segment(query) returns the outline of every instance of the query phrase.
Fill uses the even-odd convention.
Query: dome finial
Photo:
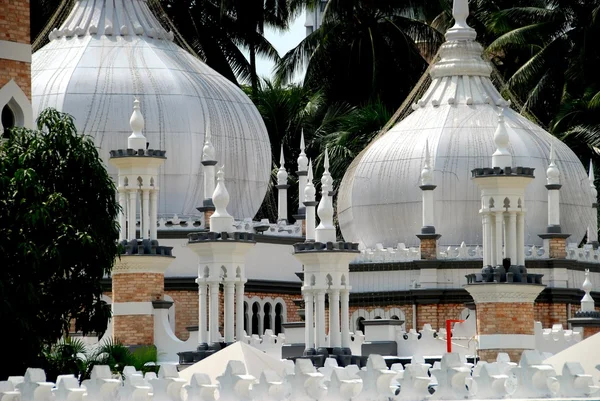
[[[207,126],[205,129],[205,140],[204,144],[202,157],[202,161],[214,161],[216,157],[216,152],[211,140],[211,135],[210,131]]]
[[[583,283],[582,288],[585,292],[585,294],[581,301],[581,310],[584,312],[591,312],[595,311],[595,304],[593,299],[590,294],[593,287],[591,282],[589,279],[589,269],[585,269],[585,279]]]
[[[305,153],[305,142],[303,129],[302,128],[301,135],[300,150],[300,154],[297,160],[298,166],[298,171],[302,172],[307,171],[308,165],[308,159]]]
[[[313,168],[312,164],[312,160],[309,160],[308,167],[308,179],[307,184],[305,188],[305,192],[304,193],[305,197],[304,201],[306,202],[310,202],[315,201],[316,192],[313,181],[314,181]]]
[[[140,102],[136,96],[134,102],[133,112],[130,118],[130,126],[132,130],[132,134],[128,138],[128,148],[131,149],[137,150],[146,148],[146,139],[142,132],[144,128],[144,119],[142,114],[140,110]]]
[[[499,115],[498,116],[498,125],[494,135],[494,140],[497,149],[492,156],[492,167],[496,167],[503,168],[512,166],[512,157],[508,149],[509,143],[509,136],[506,128],[505,119],[505,109],[503,106]]]
[[[316,241],[324,243],[330,242],[334,242],[336,239],[335,227],[333,223],[333,218],[334,212],[332,198],[329,194],[332,189],[333,180],[329,171],[329,164],[328,149],[326,146],[325,153],[325,163],[324,161],[325,169],[321,181],[321,198],[317,210],[318,215],[320,219],[320,223],[316,230]]]
[[[227,209],[230,199],[230,197],[225,185],[224,178],[224,166],[221,166],[217,173],[217,184],[215,190],[212,195],[212,200],[215,207],[215,210],[213,214],[210,218],[210,227],[212,232],[231,232],[232,230],[234,220],[232,216],[228,213]]]
[[[326,186],[330,189],[326,192],[322,192],[327,195],[332,188],[333,184],[333,180],[329,171],[330,165],[328,151],[328,147],[326,146],[324,157],[324,172],[321,180],[322,186]]]
[[[550,153],[550,163],[548,167],[546,172],[547,178],[547,185],[555,185],[560,184],[560,172],[555,163],[555,155],[554,146],[552,142]]]
[[[285,168],[285,163],[283,149],[283,145],[281,145],[280,162],[280,167],[278,171],[277,176],[278,185],[287,185],[288,178],[288,174]]]
[[[431,170],[430,161],[430,156],[428,140],[427,138],[426,143],[425,152],[425,156],[423,168],[421,172],[421,184],[424,185],[433,185],[433,175]]]
[[[476,36],[476,31],[467,24],[467,19],[469,15],[469,11],[468,0],[454,0],[453,5],[452,14],[455,21],[454,26],[447,31],[446,38],[448,41],[463,40],[475,40]]]

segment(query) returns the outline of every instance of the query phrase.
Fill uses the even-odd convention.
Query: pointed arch
[[[30,101],[20,87],[16,84],[15,80],[11,80],[0,89],[0,111],[7,105],[9,106],[15,118],[15,126],[20,126],[32,129],[34,126],[33,110]],[[0,123],[0,133],[4,130]]]

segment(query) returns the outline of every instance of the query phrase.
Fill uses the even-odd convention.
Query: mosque
[[[516,357],[533,346],[534,322],[583,329],[583,338],[600,331],[600,315],[595,313],[592,288],[600,288],[600,254],[597,236],[597,196],[592,165],[588,171],[565,144],[511,109],[490,80],[491,67],[484,59],[474,30],[467,25],[468,7],[465,0],[454,0],[455,25],[447,32],[439,60],[430,69],[432,83],[405,118],[370,144],[352,163],[335,194],[327,166],[322,177],[313,177],[312,163],[298,143],[298,172],[288,172],[282,154],[277,170],[278,222],[253,221],[270,184],[273,152],[261,115],[243,91],[176,44],[149,9],[145,0],[78,0],[63,24],[49,34],[49,43],[31,55],[28,23],[30,6],[27,0],[10,0],[7,12],[14,17],[0,19],[3,34],[0,38],[0,88],[1,130],[16,125],[31,127],[36,116],[48,106],[73,115],[79,132],[93,137],[118,187],[120,238],[125,250],[105,284],[105,299],[114,306],[110,334],[130,346],[155,345],[164,353],[194,351],[199,358],[246,336],[285,335],[288,356],[350,355],[358,333],[401,329],[406,333],[431,325],[434,329],[446,327],[447,321],[475,315],[480,359],[493,360],[500,351]],[[287,192],[293,174],[297,176],[300,198],[296,214],[288,217]],[[371,341],[372,349],[389,349],[389,341]],[[336,238],[335,211],[343,238]],[[585,305],[580,285],[587,281]],[[316,194],[315,181],[321,181],[321,194]]]

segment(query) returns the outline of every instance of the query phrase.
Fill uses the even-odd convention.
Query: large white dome
[[[231,196],[228,211],[237,218],[253,217],[261,204],[267,189],[271,165],[271,150],[266,128],[258,111],[247,96],[238,87],[172,42],[172,34],[165,32],[148,9],[145,0],[79,0],[61,29],[50,33],[51,42],[32,55],[32,100],[35,116],[49,106],[74,116],[78,131],[93,136],[110,173],[116,177],[116,170],[107,163],[109,150],[125,148],[131,130],[129,123],[134,97],[138,96],[146,124],[144,132],[151,148],[166,150],[167,160],[161,172],[159,214],[168,217],[198,215],[195,207],[203,205],[203,182],[201,161],[205,130],[210,130],[219,165],[225,164],[226,184]]]
[[[491,156],[496,147],[493,140],[500,110],[508,105],[490,81],[491,67],[481,59],[482,47],[474,41],[475,31],[461,27],[453,32],[448,32],[446,41],[441,50],[441,60],[430,70],[433,82],[421,100],[414,105],[412,113],[375,141],[355,160],[343,179],[339,190],[338,207],[339,223],[345,240],[359,242],[370,248],[379,242],[386,246],[394,246],[402,242],[408,245],[417,245],[422,222],[421,216],[422,210],[420,180],[427,141],[431,151],[435,191],[435,226],[442,245],[458,245],[463,241],[469,245],[482,244],[482,227],[479,212],[480,192],[471,179],[471,169],[491,166]],[[563,232],[573,234],[568,242],[579,242],[584,236],[589,222],[596,218],[592,208],[592,197],[585,169],[575,154],[563,143],[519,114],[507,108],[505,118],[510,140],[510,149],[515,166],[535,167],[535,178],[526,191],[527,212],[525,224],[525,244],[542,244],[538,235],[547,231],[547,196],[545,171],[549,163],[550,144],[554,144],[557,165],[561,172],[561,224]]]

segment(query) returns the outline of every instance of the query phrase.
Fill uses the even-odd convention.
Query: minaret
[[[421,233],[417,235],[420,240],[421,259],[428,260],[437,259],[437,242],[441,235],[436,233],[434,223],[434,203],[433,192],[436,187],[433,180],[433,172],[430,163],[429,143],[427,139],[425,150],[425,158],[423,168],[421,172],[421,183],[420,188],[422,191],[422,224]]]
[[[590,160],[589,173],[589,181],[592,197],[591,201],[594,212],[594,218],[591,223],[588,229],[587,243],[593,245],[594,249],[597,249],[599,245],[598,238],[598,228],[597,213],[598,205],[597,201],[598,193],[595,184],[595,178],[593,164],[592,160]]]
[[[287,224],[288,219],[287,218],[287,191],[289,187],[288,182],[288,174],[285,168],[285,162],[284,158],[283,145],[281,146],[280,161],[280,167],[277,174],[277,185],[276,187],[278,191],[278,223]]]
[[[315,200],[316,191],[314,185],[312,161],[310,161],[308,165],[308,173],[306,181],[306,185],[304,191],[304,202],[303,202],[305,214],[305,237],[306,241],[314,241],[316,237],[315,230],[316,221],[315,208],[318,204]]]
[[[297,160],[298,168],[297,174],[298,178],[299,192],[298,198],[299,202],[297,215],[292,216],[297,220],[303,220],[303,233],[307,232],[306,231],[306,226],[305,222],[306,214],[304,202],[305,202],[305,196],[304,192],[307,185],[308,179],[308,169],[309,161],[305,153],[305,144],[304,133],[302,129],[301,135],[300,150],[300,154]]]
[[[585,279],[582,286],[582,289],[585,293],[581,301],[581,309],[576,312],[574,317],[568,321],[572,326],[574,328],[583,327],[583,337],[584,339],[600,332],[600,312],[596,311],[595,302],[591,295],[592,283],[589,278],[589,269],[585,269]]]
[[[199,316],[198,351],[208,354],[221,349],[222,341],[219,324],[220,319],[219,302],[219,291],[222,284],[224,295],[224,312],[223,316],[224,328],[224,340],[228,345],[236,340],[242,340],[244,335],[244,289],[246,281],[245,272],[245,259],[248,252],[255,244],[253,234],[242,232],[234,232],[234,220],[227,210],[230,199],[224,180],[224,166],[217,173],[217,183],[211,197],[215,209],[210,218],[210,226],[211,232],[199,232],[189,234],[188,246],[199,256],[198,277],[196,281],[199,287]]]
[[[0,46],[0,140],[8,136],[8,132],[4,132],[6,128],[19,127],[34,128],[34,120],[31,102],[31,63],[32,51],[30,43],[30,0],[12,0],[8,2],[4,1],[0,9],[0,20],[2,20],[2,38]]]
[[[215,167],[217,163],[215,149],[211,141],[210,129],[207,126],[206,130],[205,139],[202,156],[204,191],[204,196],[203,205],[196,209],[204,214],[205,229],[210,230],[210,219],[215,209],[212,197],[215,190]]]
[[[143,133],[144,123],[139,100],[135,98],[133,111],[130,121],[132,132],[128,139],[128,149],[110,150],[110,163],[118,168],[118,195],[121,212],[119,216],[120,232],[120,242],[125,251],[116,262],[112,272],[113,322],[113,338],[117,339],[129,346],[154,344],[154,308],[169,308],[172,303],[163,300],[164,290],[164,273],[173,260],[170,247],[160,246],[157,239],[157,208],[159,189],[159,170],[166,160],[165,151],[159,150],[147,149],[147,140]],[[137,236],[138,204],[140,207],[140,234]]]
[[[512,360],[519,360],[524,349],[535,349],[534,322],[534,301],[545,286],[541,284],[542,274],[528,274],[525,267],[524,252],[525,190],[534,179],[533,168],[513,166],[513,160],[509,150],[510,139],[503,108],[498,118],[498,125],[494,137],[496,150],[492,156],[492,168],[479,168],[472,170],[472,178],[481,190],[481,209],[484,244],[483,268],[480,274],[468,274],[465,288],[473,298],[476,306],[480,358],[485,361],[495,361],[499,352],[507,352]]]
[[[314,200],[315,191],[313,183],[312,162],[309,163],[308,182],[305,193],[307,234],[306,242],[294,244],[294,255],[303,264],[304,282],[302,289],[305,306],[305,356],[324,355],[327,347],[333,348],[333,355],[339,356],[338,362],[350,363],[349,310],[349,262],[357,256],[359,244],[336,242],[336,231],[333,222],[334,211],[330,192],[333,182],[329,170],[329,157],[326,149],[324,162],[325,170],[322,179],[322,195],[318,210],[321,223],[314,231],[314,207],[318,204]],[[329,301],[329,340],[326,335],[325,300],[327,294]],[[310,240],[315,231],[316,242]]]
[[[552,143],[550,153],[550,163],[546,171],[547,181],[546,187],[548,191],[548,225],[546,233],[539,235],[544,241],[544,247],[548,250],[550,258],[561,259],[565,259],[567,254],[566,251],[566,239],[571,235],[562,233],[560,222],[560,172],[555,163],[555,155],[554,146]]]
[[[336,241],[336,231],[333,222],[334,209],[330,192],[333,186],[333,180],[329,171],[329,165],[328,148],[325,149],[324,166],[324,172],[321,181],[321,200],[319,203],[317,211],[321,222],[315,231],[315,241],[324,243]]]

